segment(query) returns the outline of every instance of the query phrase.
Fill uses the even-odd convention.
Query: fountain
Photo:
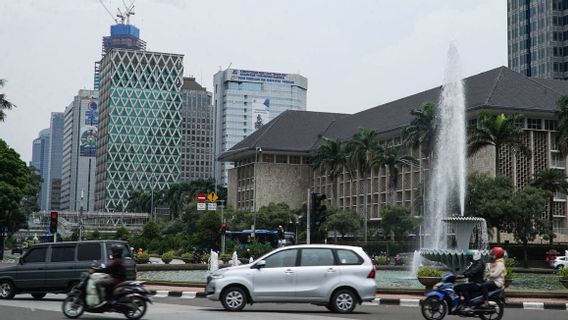
[[[442,263],[453,271],[465,268],[467,261],[467,257],[469,249],[485,250],[487,246],[487,229],[485,220],[481,218],[469,217],[464,217],[466,172],[466,160],[465,99],[464,86],[460,73],[458,52],[454,45],[450,45],[448,52],[448,63],[445,73],[445,78],[438,105],[437,120],[437,135],[435,140],[431,174],[429,186],[425,216],[425,224],[424,245],[415,255],[415,260],[413,264],[413,272],[420,264],[420,258],[424,258]],[[472,237],[474,245],[470,247]],[[457,213],[449,215],[450,211]]]

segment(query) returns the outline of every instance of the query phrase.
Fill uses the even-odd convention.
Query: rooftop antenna
[[[231,67],[232,63],[231,61],[226,69],[227,70]]]

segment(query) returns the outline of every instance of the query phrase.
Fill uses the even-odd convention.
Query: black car
[[[0,299],[12,299],[15,294],[26,293],[31,293],[34,298],[41,299],[48,293],[65,293],[80,281],[81,273],[93,266],[108,264],[111,246],[117,242],[125,246],[123,255],[127,263],[127,280],[136,280],[135,263],[127,243],[122,241],[103,240],[98,241],[65,242],[40,244],[30,247],[20,259],[18,265],[0,269]]]

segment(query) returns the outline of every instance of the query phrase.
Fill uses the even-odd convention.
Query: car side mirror
[[[264,268],[266,266],[266,262],[265,260],[261,260],[257,262],[254,266],[254,268],[259,269]]]

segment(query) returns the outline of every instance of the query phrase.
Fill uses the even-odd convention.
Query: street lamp
[[[259,153],[262,153],[262,148],[260,147],[256,147],[255,154],[255,161],[253,169],[254,188],[253,191],[253,221],[252,236],[255,237],[256,225],[257,210],[256,206],[257,206],[256,196],[257,186],[256,187],[257,183],[256,184],[257,179],[256,166],[257,168],[258,157]]]

